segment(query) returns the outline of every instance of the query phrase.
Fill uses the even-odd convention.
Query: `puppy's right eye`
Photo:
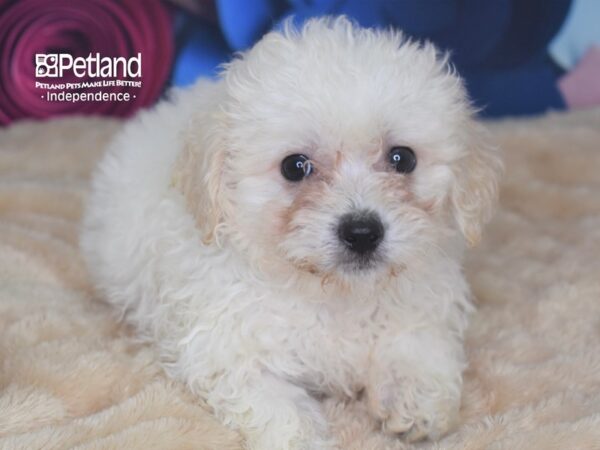
[[[283,159],[281,166],[281,172],[284,178],[290,181],[295,182],[300,181],[311,174],[312,170],[312,166],[308,157],[301,154],[292,154]]]
[[[414,171],[416,166],[417,162],[416,156],[414,152],[411,148],[404,146],[398,146],[392,148],[389,153],[389,159],[390,163],[395,169],[399,173],[408,174]]]

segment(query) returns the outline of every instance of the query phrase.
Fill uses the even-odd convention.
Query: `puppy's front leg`
[[[246,445],[249,450],[319,450],[332,449],[333,445],[329,435],[327,421],[322,412],[319,402],[313,398],[302,388],[268,373],[256,373],[248,374],[243,371],[232,369],[209,393],[208,400],[222,420],[227,424],[241,431],[246,440]]]
[[[457,419],[462,386],[462,372],[464,365],[464,352],[460,339],[440,330],[429,330],[421,329],[392,336],[382,337],[373,352],[366,389],[370,413],[382,422],[383,430],[388,433],[400,435],[411,441],[427,437],[437,439],[447,431]]]

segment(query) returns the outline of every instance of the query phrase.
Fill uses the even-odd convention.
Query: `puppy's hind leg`
[[[220,418],[228,425],[240,430],[246,440],[246,445],[249,450],[329,450],[335,448],[329,434],[327,421],[317,400],[310,396],[303,388],[265,372],[249,374],[245,372],[231,370],[217,384],[208,395],[208,401]]]

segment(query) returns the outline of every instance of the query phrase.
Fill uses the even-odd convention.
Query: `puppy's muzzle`
[[[383,225],[378,215],[372,212],[364,212],[359,212],[349,213],[341,217],[338,229],[338,236],[343,245],[349,250],[354,253],[361,256],[367,256],[375,251],[383,239],[385,233]]]

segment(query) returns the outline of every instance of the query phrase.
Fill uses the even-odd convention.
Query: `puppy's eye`
[[[281,172],[284,178],[293,182],[297,182],[310,175],[312,171],[312,165],[307,156],[300,154],[292,154],[283,159],[281,166]]]
[[[397,172],[407,174],[412,172],[416,168],[417,160],[416,156],[412,149],[408,147],[404,146],[398,146],[391,149],[389,153],[389,160],[390,164],[394,167]]]

